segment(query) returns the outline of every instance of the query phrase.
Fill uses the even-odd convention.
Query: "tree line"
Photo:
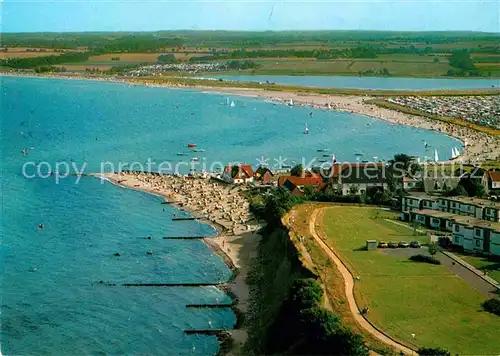
[[[6,58],[0,60],[0,65],[12,68],[19,69],[24,69],[42,67],[50,67],[54,65],[61,64],[69,63],[82,62],[88,60],[92,53],[88,52],[74,52],[70,53],[67,53],[55,56],[46,56],[27,58]]]

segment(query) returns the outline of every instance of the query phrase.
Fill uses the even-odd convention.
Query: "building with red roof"
[[[482,184],[485,188],[485,192],[491,194],[499,194],[500,192],[500,171],[489,171],[485,172],[483,177]]]
[[[248,164],[241,164],[237,165],[229,165],[225,167],[222,175],[222,179],[229,183],[236,184],[241,184],[246,183],[253,182],[254,178],[254,172],[252,166]]]
[[[298,196],[303,196],[303,187],[311,186],[316,187],[319,191],[324,185],[322,176],[316,175],[310,175],[302,177],[293,176],[289,176],[283,176],[279,177],[278,182],[278,186],[283,187],[289,190],[293,195]]]
[[[273,179],[274,175],[272,171],[269,169],[270,168],[259,166],[255,172],[254,177],[255,181],[260,181],[258,182],[266,183]]]

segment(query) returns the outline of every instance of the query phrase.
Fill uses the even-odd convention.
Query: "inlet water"
[[[76,176],[71,176],[56,183],[56,174],[28,179],[22,173],[25,163],[45,164],[43,175],[58,162],[67,162],[90,173],[123,162],[177,162],[197,156],[203,162],[245,161],[254,164],[259,160],[268,160],[271,165],[277,160],[298,161],[301,157],[314,158],[318,148],[327,147],[342,160],[353,160],[355,151],[364,151],[366,156],[390,157],[397,152],[424,155],[423,140],[440,151],[448,152],[459,143],[450,137],[433,132],[389,124],[382,121],[345,113],[317,110],[300,107],[291,108],[251,98],[233,97],[235,108],[226,106],[226,96],[190,91],[75,80],[1,77],[1,176],[2,208],[0,225],[1,321],[1,345],[4,354],[201,354],[214,354],[218,347],[216,337],[185,335],[183,330],[195,328],[231,328],[236,318],[229,309],[205,310],[186,309],[185,304],[227,302],[229,298],[215,288],[141,288],[109,287],[97,282],[122,283],[217,283],[229,279],[230,273],[223,261],[198,240],[163,240],[163,236],[204,236],[214,234],[212,227],[193,221],[171,222],[175,208],[160,204],[161,198],[139,192],[120,188],[91,177],[84,177],[76,184]],[[185,146],[192,142],[205,152],[190,152]],[[310,130],[309,136],[302,133],[306,120]]]
[[[326,88],[374,90],[403,90],[416,91],[445,90],[466,90],[500,88],[500,79],[470,79],[434,78],[410,78],[388,77],[368,77],[346,76],[291,76],[269,75],[222,75],[220,76],[209,76],[212,78],[248,82],[273,83],[287,85],[313,87]]]

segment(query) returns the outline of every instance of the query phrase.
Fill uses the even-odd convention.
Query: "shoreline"
[[[309,106],[313,109],[331,110],[349,113],[388,122],[392,125],[400,125],[432,131],[457,139],[462,147],[461,156],[453,161],[472,164],[482,161],[497,159],[500,155],[500,136],[493,136],[486,133],[476,131],[468,127],[447,123],[416,115],[409,114],[394,110],[380,107],[367,101],[377,98],[376,93],[370,93],[369,89],[364,95],[357,95],[325,94],[295,91],[274,91],[262,88],[226,87],[199,85],[185,85],[177,83],[160,82],[156,79],[146,78],[142,79],[138,78],[96,77],[49,75],[21,75],[9,73],[0,73],[0,75],[36,78],[82,80],[119,83],[152,87],[162,87],[174,89],[195,90],[205,93],[224,95],[234,95],[267,100],[275,104],[285,105],[291,98],[296,106]],[[438,162],[447,162],[451,160],[447,158]],[[418,91],[413,95],[419,95]],[[395,92],[395,96],[399,95]]]
[[[247,313],[250,294],[249,287],[246,282],[250,260],[254,257],[260,237],[256,231],[261,227],[257,224],[250,225],[254,220],[248,212],[248,203],[238,187],[216,183],[207,178],[189,178],[145,172],[121,172],[118,173],[90,174],[94,177],[106,180],[110,183],[125,189],[130,189],[161,197],[172,204],[170,205],[195,217],[202,223],[212,226],[216,231],[216,236],[199,239],[214,253],[221,257],[225,264],[232,272],[232,278],[226,282],[228,287],[225,291],[233,297],[233,311],[237,317],[237,323],[234,329],[228,330],[233,340],[233,345],[231,351],[241,350],[248,337],[247,330],[241,325],[240,315]],[[242,217],[239,221],[229,214],[225,210],[237,209],[237,214]],[[199,201],[203,201],[205,209],[200,209]]]

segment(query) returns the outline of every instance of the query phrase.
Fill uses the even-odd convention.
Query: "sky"
[[[328,1],[308,0],[229,0],[223,1],[201,0],[45,0],[0,0],[0,32],[57,32],[80,31],[146,31],[182,29],[205,30],[358,30],[434,31],[462,30],[467,31],[500,32],[500,0],[384,0],[332,0]]]

